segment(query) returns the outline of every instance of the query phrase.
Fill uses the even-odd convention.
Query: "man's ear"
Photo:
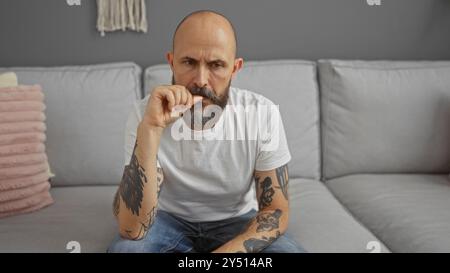
[[[234,62],[233,70],[232,75],[232,79],[234,79],[238,71],[243,67],[243,62],[244,64],[243,58],[236,58]]]
[[[174,57],[173,52],[170,52],[170,51],[166,53],[166,57],[168,64],[169,64],[172,71],[173,73],[174,68],[173,70],[173,65]]]

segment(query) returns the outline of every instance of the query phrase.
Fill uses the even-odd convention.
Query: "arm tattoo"
[[[143,189],[144,185],[147,181],[147,178],[145,174],[145,170],[139,163],[136,154],[137,142],[136,142],[130,164],[126,166],[123,174],[122,181],[119,188],[120,194],[127,208],[131,210],[132,214],[139,216],[139,209],[141,208],[141,204],[143,196]]]
[[[120,203],[121,196],[126,203],[127,208],[131,209],[132,213],[139,216],[139,209],[141,206],[143,195],[143,190],[144,182],[147,183],[147,178],[145,175],[145,170],[139,163],[135,154],[137,143],[136,143],[133,151],[133,155],[131,159],[130,164],[125,167],[124,173],[118,190],[115,195],[113,205],[113,211],[115,216],[119,215]],[[160,189],[163,179],[163,173],[162,168],[157,167],[157,194],[159,198]]]
[[[145,236],[152,225],[153,224],[156,212],[156,207],[153,207],[151,211],[148,213],[145,221],[140,223],[140,229],[136,236],[134,237],[129,236],[132,240],[136,240],[144,237]],[[130,235],[132,232],[131,230],[127,230],[126,233]]]
[[[262,251],[262,250],[268,246],[273,242],[281,235],[280,231],[277,231],[275,236],[273,237],[269,237],[263,236],[261,239],[251,238],[245,241],[244,242],[244,246],[247,253],[254,253]]]
[[[279,228],[279,220],[281,216],[282,212],[280,209],[276,209],[273,213],[271,212],[260,212],[256,217],[256,222],[258,225],[256,231],[256,232],[260,232],[271,231]]]
[[[139,216],[139,211],[142,207],[144,182],[145,183],[149,182],[144,169],[139,162],[136,154],[136,150],[138,145],[137,140],[136,142],[130,162],[130,164],[126,166],[123,175],[122,180],[114,198],[113,207],[114,215],[118,215],[120,210],[121,200],[125,203],[126,208],[130,210],[133,215]],[[156,214],[156,210],[157,204],[145,216],[145,218],[139,223],[140,225],[139,231],[135,233],[131,230],[125,230],[131,239],[136,240],[144,237],[152,225]],[[163,173],[162,168],[157,167],[156,170],[157,196],[159,197],[162,181],[163,183]],[[136,234],[133,238],[132,234]]]
[[[116,217],[119,213],[120,204],[120,200],[119,191],[117,191],[114,198],[113,207],[113,212]]]
[[[132,214],[139,216],[139,209],[141,208],[142,198],[144,194],[142,191],[144,187],[144,183],[147,183],[147,178],[145,175],[145,169],[140,165],[136,155],[137,141],[135,145],[134,144],[133,154],[129,165],[125,166],[125,169],[123,173],[122,180],[119,187],[119,191],[120,196],[124,202],[126,207],[130,210]],[[119,199],[118,195],[115,199],[114,208],[119,206]]]
[[[275,193],[274,189],[272,187],[272,181],[270,177],[266,177],[261,183],[259,177],[256,177],[256,182],[261,188],[262,192],[260,197],[259,198],[259,208],[260,210],[270,205],[272,201],[272,198]]]
[[[243,245],[245,249],[245,252],[259,252],[268,246],[277,239],[281,235],[280,226],[280,219],[283,212],[279,209],[275,209],[274,211],[264,211],[263,209],[270,206],[272,203],[275,192],[272,181],[272,175],[266,177],[261,181],[261,177],[255,175],[256,185],[258,191],[259,189],[260,195],[258,198],[259,208],[260,211],[256,217],[256,233],[265,232],[275,232],[274,237],[266,234],[259,238],[250,238],[244,241]],[[275,188],[279,188],[282,192],[284,197],[288,200],[288,194],[287,190],[288,182],[288,170],[287,165],[285,165],[275,169],[276,177],[279,186],[275,186]]]
[[[280,167],[276,169],[276,174],[279,185],[278,189],[279,187],[287,201],[288,197],[288,169],[287,164],[285,165]]]

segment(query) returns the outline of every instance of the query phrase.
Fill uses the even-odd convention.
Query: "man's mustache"
[[[210,99],[214,104],[221,104],[221,97],[217,96],[212,90],[206,87],[192,87],[194,88],[189,88],[190,93],[195,96],[195,95]]]

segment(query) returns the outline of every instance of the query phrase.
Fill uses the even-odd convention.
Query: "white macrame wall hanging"
[[[147,28],[146,9],[145,0],[97,0],[97,7],[98,11],[97,16],[97,28],[103,37],[106,32],[120,30],[124,31],[127,29],[140,32],[147,32]]]

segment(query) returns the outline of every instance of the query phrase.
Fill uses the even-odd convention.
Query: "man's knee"
[[[116,253],[130,253],[137,252],[154,253],[178,251],[182,252],[189,249],[188,241],[185,238],[184,229],[178,225],[178,223],[167,213],[162,211],[158,211],[156,218],[153,224],[146,235],[142,240],[128,240],[118,236],[114,239],[107,252]]]
[[[109,253],[139,253],[146,252],[145,249],[146,248],[144,239],[140,240],[128,240],[123,238],[119,236],[117,236],[110,246],[107,251]]]

